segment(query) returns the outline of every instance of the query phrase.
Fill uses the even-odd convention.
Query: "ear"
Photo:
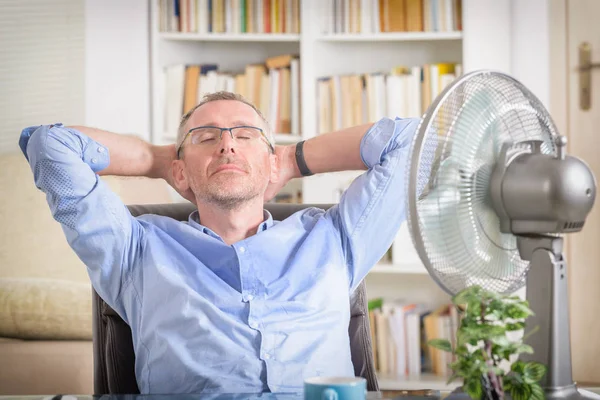
[[[270,181],[271,183],[275,183],[279,182],[280,178],[280,172],[281,174],[280,166],[279,157],[276,153],[274,154],[269,154],[270,168]]]
[[[185,168],[185,164],[183,160],[176,159],[172,161],[172,166],[171,170],[172,176],[172,181],[175,188],[178,192],[182,193],[188,191],[190,188],[189,182],[187,178]]]

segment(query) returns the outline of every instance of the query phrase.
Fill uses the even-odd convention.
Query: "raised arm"
[[[420,119],[396,119],[384,118],[373,124],[363,125],[317,136],[306,141],[304,145],[304,157],[307,167],[314,173],[333,172],[347,170],[367,170],[354,181],[342,196],[339,204],[328,210],[327,217],[340,235],[341,244],[349,268],[350,290],[354,289],[391,246],[406,216],[405,203],[406,194],[405,179],[409,148]],[[292,148],[287,151],[287,164],[294,177],[301,177]]]
[[[45,193],[52,215],[61,225],[69,244],[86,266],[92,283],[100,295],[124,317],[119,300],[122,291],[127,289],[131,270],[144,245],[144,231],[139,222],[131,216],[124,204],[97,175],[101,173],[125,174],[130,175],[150,173],[152,164],[144,145],[132,138],[99,131],[89,136],[76,129],[57,124],[52,126],[37,126],[23,129],[19,144],[30,164],[36,186]],[[98,140],[93,140],[90,136],[95,136]]]

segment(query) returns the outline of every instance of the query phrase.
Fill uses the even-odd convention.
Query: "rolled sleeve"
[[[108,151],[105,147],[74,129],[64,127],[62,123],[28,127],[22,130],[19,140],[19,147],[30,164],[33,170],[41,159],[58,161],[67,158],[77,158],[81,160],[91,168],[93,172],[97,173],[106,168],[110,162],[110,156]],[[71,154],[67,153],[69,150]]]
[[[96,174],[109,166],[110,160],[108,149],[96,142],[90,139],[90,140],[85,148],[83,155],[83,160]]]
[[[60,223],[70,246],[86,266],[92,283],[100,295],[123,316],[122,310],[117,301],[124,286],[129,280],[131,267],[141,250],[143,240],[143,230],[139,222],[133,217],[117,195],[96,174],[110,164],[110,156],[107,148],[77,130],[65,127],[61,124],[26,127],[21,133],[18,144],[30,164],[36,187],[46,194],[46,199],[55,220]]]
[[[348,266],[350,286],[351,291],[355,289],[373,266],[380,260],[392,244],[406,216],[405,204],[406,196],[406,170],[408,166],[410,145],[417,130],[420,120],[414,118],[400,119],[383,118],[375,123],[363,137],[360,148],[361,157],[368,170],[356,179],[344,193],[339,203],[328,211],[328,215],[340,236],[342,249]]]
[[[414,131],[403,132],[408,127],[416,129],[415,125],[419,120],[411,119],[404,119],[398,118],[394,119],[388,118],[383,118],[373,125],[369,131],[364,136],[361,142],[361,159],[369,169],[382,162],[384,154],[388,151],[397,146],[402,147],[408,146],[413,137]]]

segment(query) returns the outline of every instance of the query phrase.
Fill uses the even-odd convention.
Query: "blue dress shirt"
[[[242,392],[297,392],[302,390],[304,378],[319,376],[354,376],[349,343],[350,295],[390,247],[405,217],[405,173],[409,147],[420,120],[383,118],[370,129],[361,142],[361,157],[368,169],[353,182],[336,205],[327,211],[311,208],[300,211],[283,221],[273,221],[268,211],[256,234],[229,246],[214,232],[203,225],[196,210],[186,223],[155,215],[132,216],[122,202],[96,174],[110,163],[108,149],[78,131],[59,124],[28,127],[22,131],[19,144],[30,164],[36,186],[45,193],[52,215],[62,226],[69,244],[86,266],[92,283],[97,292],[131,327],[136,358],[135,371],[141,393]]]

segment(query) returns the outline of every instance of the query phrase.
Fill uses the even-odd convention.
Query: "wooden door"
[[[569,236],[567,243],[567,256],[569,273],[571,332],[573,375],[575,381],[589,383],[600,383],[600,195],[597,195],[594,207],[587,219],[583,231]],[[598,184],[600,177],[600,68],[591,69],[591,107],[587,110],[583,110],[580,105],[579,58],[579,48],[585,42],[590,44],[592,62],[600,63],[600,0],[566,0],[567,94],[567,134],[569,141],[568,152],[583,159],[593,171]]]

